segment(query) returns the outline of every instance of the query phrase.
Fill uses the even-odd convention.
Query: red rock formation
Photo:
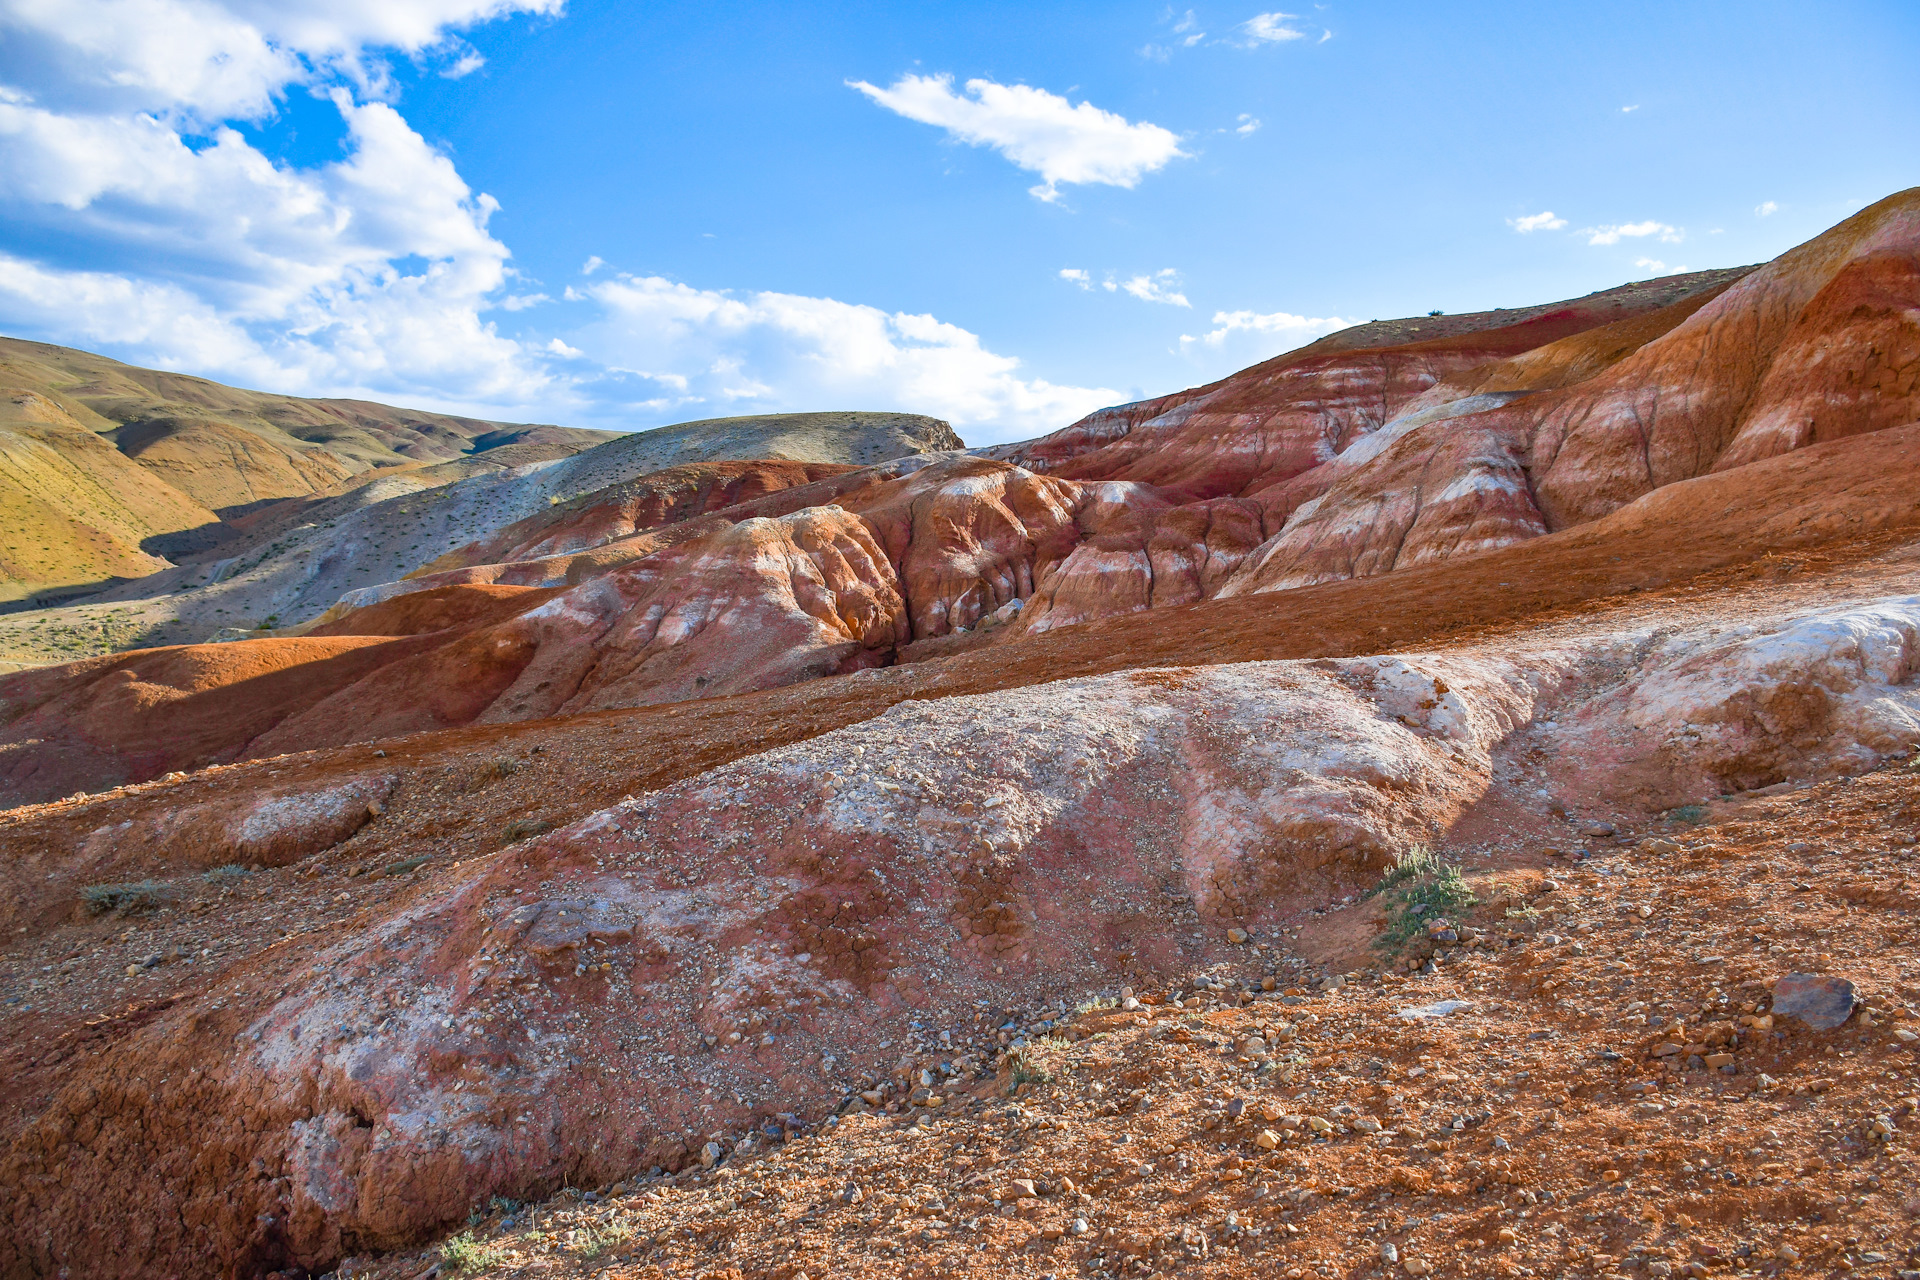
[[[1453,417],[1426,420],[1418,412],[1279,490],[1286,523],[1224,591],[1229,594],[1386,572],[1431,559],[1478,551],[1596,519],[1666,485],[1803,445],[1920,420],[1920,271],[1920,190],[1891,197],[1734,284],[1668,329],[1588,378],[1479,411],[1471,398],[1452,402]],[[1532,373],[1553,382],[1573,351],[1546,348],[1469,387],[1511,386]]]
[[[446,569],[540,559],[596,548],[657,527],[685,521],[714,510],[751,502],[778,491],[857,470],[851,465],[784,461],[726,461],[670,467],[592,492],[505,527],[424,567],[417,576],[428,576]]]

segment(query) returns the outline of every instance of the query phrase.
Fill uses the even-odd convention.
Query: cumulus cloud
[[[1262,121],[1249,114],[1242,113],[1238,118],[1238,122],[1234,132],[1241,135],[1249,135],[1262,128]]]
[[[1755,207],[1755,215],[1762,218],[1770,216],[1777,211],[1779,206],[1775,201],[1768,200]]]
[[[1137,275],[1119,284],[1119,288],[1131,296],[1144,301],[1186,307],[1191,305],[1187,298],[1179,291],[1179,274],[1174,268],[1167,268],[1151,274]],[[1114,287],[1110,282],[1109,289]]]
[[[1212,317],[1213,329],[1203,336],[1183,335],[1180,340],[1184,348],[1198,341],[1217,348],[1237,333],[1280,338],[1280,344],[1272,347],[1272,354],[1288,350],[1321,336],[1349,327],[1361,322],[1337,317],[1313,318],[1283,312],[1257,313],[1250,310],[1218,311]]]
[[[825,298],[772,292],[745,293],[703,289],[657,277],[622,275],[590,285],[586,292],[602,306],[602,317],[569,339],[611,370],[668,370],[680,383],[670,387],[660,373],[635,374],[646,383],[630,390],[636,405],[694,413],[693,406],[730,406],[724,413],[831,407],[913,410],[947,418],[974,444],[1013,439],[1066,425],[1092,410],[1125,398],[1113,389],[1066,386],[1021,376],[1019,360],[987,350],[977,335],[929,315],[897,312]]]
[[[1299,16],[1280,12],[1259,13],[1241,24],[1237,28],[1246,44],[1253,45],[1289,42],[1305,38],[1305,33],[1293,24],[1300,20]]]
[[[1529,234],[1536,231],[1561,229],[1567,225],[1567,220],[1556,216],[1551,210],[1540,213],[1507,220],[1509,225],[1521,234]]]
[[[377,92],[384,53],[424,54],[448,47],[451,29],[514,10],[555,11],[559,0],[384,0],[379,4],[186,0],[12,0],[0,14],[0,37],[24,54],[7,60],[0,95],[0,224],[14,229],[0,276],[0,321],[11,329],[291,392],[406,395],[430,403],[525,402],[550,386],[542,364],[483,319],[507,283],[509,253],[486,229],[497,202],[469,185]],[[261,118],[287,90],[320,93],[337,111],[346,136],[343,159],[305,169],[273,162],[228,122]]]
[[[1058,272],[1059,278],[1075,284],[1083,290],[1091,289],[1091,279],[1089,274],[1085,269],[1073,268],[1063,268]]]
[[[1124,397],[1114,390],[1056,385],[1028,374],[970,332],[926,316],[785,294],[729,294],[614,274],[592,257],[561,297],[586,311],[535,336],[507,336],[493,320],[555,301],[519,273],[489,224],[498,206],[409,124],[394,100],[383,58],[409,56],[428,74],[457,72],[471,50],[453,32],[508,12],[558,13],[559,0],[3,0],[0,12],[0,330],[290,394],[358,396],[477,414],[624,427],[671,417],[839,404],[935,412],[988,437],[1035,434]],[[293,92],[316,95],[343,130],[337,159],[303,166],[274,160],[235,125],[269,118]],[[1118,143],[1072,163],[1048,152],[1042,129],[1024,143],[1049,181],[1137,179],[1150,130],[1084,106],[1066,109],[1065,134],[1118,122]]]
[[[909,119],[944,128],[955,140],[996,150],[1019,168],[1039,174],[1044,181],[1029,190],[1036,198],[1050,202],[1059,199],[1058,184],[1100,184],[1132,189],[1144,176],[1187,154],[1180,150],[1178,135],[1151,122],[1133,122],[1084,101],[1074,105],[1064,97],[1026,85],[1002,85],[982,78],[967,81],[964,93],[954,91],[952,76],[908,74],[885,89],[861,80],[846,82],[882,106]]]
[[[1584,229],[1579,233],[1589,236],[1588,244],[1594,246],[1605,246],[1618,244],[1625,237],[1637,238],[1656,237],[1662,242],[1679,243],[1684,239],[1684,231],[1667,224],[1649,220],[1637,223],[1593,227]]]

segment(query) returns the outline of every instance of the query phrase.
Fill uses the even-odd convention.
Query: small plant
[[[627,1242],[635,1235],[635,1229],[630,1223],[623,1221],[612,1221],[607,1223],[592,1224],[576,1230],[572,1235],[571,1250],[584,1257],[591,1258],[596,1257]]]
[[[1475,905],[1477,898],[1461,876],[1458,867],[1441,861],[1428,848],[1417,846],[1401,858],[1368,895],[1384,897],[1388,927],[1375,944],[1383,949],[1393,951],[1424,931],[1429,920],[1456,915]]]
[[[499,1248],[484,1244],[474,1239],[471,1231],[465,1231],[444,1241],[440,1250],[443,1261],[456,1271],[463,1273],[482,1270],[499,1261],[504,1254]]]
[[[534,817],[521,817],[507,824],[503,830],[503,836],[508,843],[515,843],[554,829],[555,823],[547,819]]]
[[[1052,1077],[1046,1069],[1032,1060],[1023,1052],[1016,1052],[1012,1058],[1012,1081],[1015,1087],[1024,1084],[1041,1084],[1048,1083]]]
[[[1665,816],[1669,821],[1694,824],[1704,821],[1709,816],[1706,806],[1699,804],[1688,804],[1669,810]]]
[[[484,778],[497,779],[509,777],[518,772],[520,765],[519,761],[509,756],[500,756],[490,760],[483,770]]]
[[[84,887],[80,896],[90,914],[102,915],[114,912],[130,914],[154,910],[165,902],[170,895],[166,885],[157,881],[148,880],[138,882],[97,884]]]
[[[1365,896],[1370,897],[1382,894],[1411,879],[1432,873],[1439,865],[1436,857],[1426,845],[1416,845],[1396,858],[1396,863]]]
[[[244,867],[238,864],[227,864],[204,872],[202,878],[208,883],[222,886],[234,883],[245,877],[248,873]]]

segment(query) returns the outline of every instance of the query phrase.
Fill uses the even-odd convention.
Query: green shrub
[[[1443,862],[1426,847],[1416,847],[1400,858],[1395,867],[1386,874],[1368,896],[1383,896],[1388,926],[1375,945],[1393,952],[1424,931],[1429,921],[1439,916],[1457,922],[1459,914],[1477,904],[1477,899],[1460,874],[1457,866]],[[1426,908],[1416,913],[1415,907]]]
[[[1668,811],[1665,816],[1670,821],[1692,824],[1704,821],[1709,816],[1706,806],[1698,804],[1690,804],[1677,807]]]
[[[1012,1081],[1015,1086],[1028,1083],[1039,1084],[1048,1083],[1052,1078],[1049,1072],[1028,1057],[1024,1052],[1016,1051],[1012,1058]]]
[[[484,1244],[475,1240],[470,1230],[450,1238],[442,1244],[440,1252],[443,1261],[457,1272],[468,1272],[482,1270],[499,1261],[504,1253],[497,1247]]]
[[[228,864],[203,872],[203,880],[211,884],[220,885],[230,884],[244,878],[248,873],[245,867],[238,864]]]

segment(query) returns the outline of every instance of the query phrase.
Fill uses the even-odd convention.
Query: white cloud
[[[1770,216],[1780,208],[1776,202],[1768,200],[1755,207],[1755,215],[1762,218]]]
[[[1665,273],[1668,269],[1665,262],[1647,257],[1643,257],[1636,260],[1635,267],[1653,274]]]
[[[1304,32],[1289,24],[1299,21],[1299,16],[1280,12],[1260,13],[1240,24],[1238,28],[1248,46],[1273,43],[1291,42],[1306,37]]]
[[[1176,269],[1168,268],[1149,275],[1136,275],[1118,286],[1131,296],[1144,301],[1186,307],[1191,305],[1187,298],[1179,291],[1179,277]]]
[[[1507,220],[1509,225],[1522,234],[1527,234],[1542,230],[1556,230],[1566,227],[1567,221],[1563,218],[1557,217],[1551,210],[1540,213]]]
[[[187,116],[202,123],[263,117],[286,86],[344,79],[369,92],[383,89],[387,78],[378,53],[388,49],[411,57],[450,47],[463,55],[472,51],[451,36],[454,31],[517,12],[558,14],[565,0],[10,0],[0,11],[0,29],[11,33],[27,55],[10,61],[14,84],[53,109],[101,113],[148,111]]]
[[[588,276],[593,274],[605,265],[604,259],[597,255],[590,255],[581,268],[580,274]]]
[[[984,436],[1033,435],[1123,398],[1116,390],[1056,385],[1029,375],[967,331],[926,316],[785,294],[727,294],[612,274],[594,257],[561,296],[590,314],[581,329],[519,340],[498,332],[492,318],[554,301],[512,268],[510,251],[488,228],[498,203],[472,187],[393,105],[382,59],[395,53],[419,59],[423,70],[458,69],[470,50],[451,31],[510,11],[558,13],[558,0],[0,0],[0,40],[10,51],[0,82],[0,331],[107,351],[122,358],[293,394],[353,396],[500,417],[638,427],[696,405],[685,416],[844,404],[935,412]],[[1028,90],[1002,92],[1059,103],[1065,158],[1049,150],[1044,109],[1032,111],[1033,137],[1008,143],[1053,182],[1134,180],[1179,152],[1170,133]],[[275,161],[232,124],[268,116],[286,92],[316,93],[344,129],[338,159],[308,166]],[[1148,145],[1165,135],[1157,162]]]
[[[1649,220],[1637,223],[1586,228],[1580,232],[1589,236],[1589,246],[1604,246],[1618,244],[1623,237],[1641,238],[1656,236],[1661,242],[1678,243],[1684,239],[1685,232],[1670,225]]]
[[[1249,114],[1244,113],[1238,116],[1238,122],[1235,132],[1241,135],[1249,135],[1262,128],[1262,121]]]
[[[1091,288],[1091,281],[1089,273],[1085,269],[1071,268],[1063,268],[1058,272],[1059,278],[1073,283],[1084,290]]]
[[[672,397],[661,399],[657,385],[635,390],[649,402],[694,415],[696,405],[730,405],[728,412],[766,412],[784,409],[852,408],[910,410],[947,418],[973,443],[1019,438],[1069,424],[1091,410],[1125,398],[1117,390],[1058,385],[1019,375],[1019,360],[987,350],[975,334],[935,318],[820,298],[771,292],[744,294],[700,289],[660,278],[621,275],[592,285],[586,290],[603,307],[602,319],[568,338],[607,367],[664,371],[641,375],[664,387],[667,376],[682,379]]]
[[[994,148],[1018,167],[1039,174],[1045,181],[1029,190],[1040,200],[1056,201],[1058,185],[1095,183],[1132,189],[1143,176],[1188,153],[1181,151],[1177,134],[1148,122],[1135,123],[1085,102],[1072,104],[1064,97],[1026,85],[1002,85],[982,78],[967,81],[964,94],[954,92],[952,77],[908,74],[884,89],[863,81],[846,82],[881,105],[909,119],[941,127],[960,142]]]
[[[1633,104],[1621,107],[1621,113],[1631,113],[1640,109],[1640,104]]]
[[[1282,312],[1262,314],[1247,309],[1231,312],[1217,311],[1212,318],[1213,329],[1202,337],[1183,335],[1180,340],[1184,347],[1199,341],[1217,348],[1236,334],[1279,336],[1282,344],[1273,348],[1273,353],[1288,350],[1320,336],[1350,327],[1361,322],[1337,317],[1313,318]]]
[[[296,393],[383,395],[433,403],[526,403],[550,388],[544,365],[482,319],[492,305],[532,305],[499,297],[507,282],[509,252],[486,229],[497,202],[479,193],[387,103],[359,98],[384,83],[379,50],[423,55],[450,48],[450,28],[517,10],[554,12],[559,0],[383,0],[379,4],[284,0],[12,0],[0,14],[0,37],[30,54],[10,60],[0,95],[0,217],[25,243],[49,245],[37,260],[16,250],[0,265],[0,324],[57,341],[117,348],[117,354]],[[330,100],[345,129],[343,159],[307,168],[274,163],[226,122],[266,115],[277,96],[299,85]]]

